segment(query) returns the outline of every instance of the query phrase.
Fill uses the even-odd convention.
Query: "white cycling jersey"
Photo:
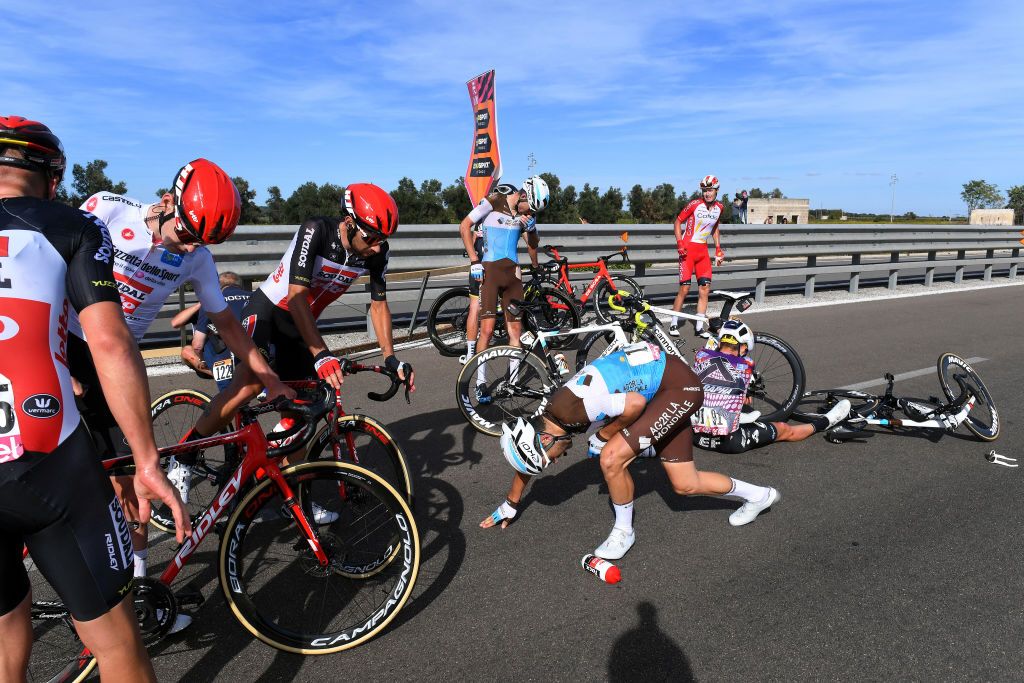
[[[114,248],[114,276],[120,296],[125,319],[136,341],[140,340],[159,313],[166,299],[185,282],[191,283],[204,310],[215,314],[227,308],[219,283],[217,269],[212,255],[206,247],[200,246],[190,253],[177,254],[169,251],[158,242],[154,244],[154,235],[147,226],[145,219],[149,206],[133,199],[102,191],[90,197],[81,208],[97,216],[107,225]],[[77,315],[73,314],[70,329],[77,336],[84,338]]]
[[[484,263],[507,259],[514,263],[518,262],[517,252],[519,239],[523,232],[536,233],[536,221],[530,217],[522,216],[513,216],[507,204],[507,195],[496,191],[480,202],[469,214],[469,218],[475,223],[480,223],[483,233],[483,253],[479,255]]]

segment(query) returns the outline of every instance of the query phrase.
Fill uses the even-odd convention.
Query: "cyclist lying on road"
[[[731,496],[745,501],[729,518],[734,527],[748,523],[782,497],[775,488],[757,486],[714,472],[698,471],[694,463],[690,417],[702,404],[704,396],[697,376],[681,359],[667,355],[655,345],[642,342],[600,359],[582,369],[553,395],[545,410],[541,432],[521,417],[512,428],[504,424],[501,445],[503,453],[516,472],[505,502],[479,524],[485,529],[500,524],[504,529],[513,518],[528,481],[569,449],[573,433],[584,433],[593,423],[612,418],[606,428],[610,437],[601,449],[600,463],[615,511],[615,522],[609,537],[593,553],[609,560],[622,558],[635,541],[633,522],[634,483],[627,468],[640,452],[651,447],[660,458],[674,491],[681,495]]]

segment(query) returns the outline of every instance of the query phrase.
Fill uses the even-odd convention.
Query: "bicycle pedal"
[[[187,586],[175,594],[179,608],[186,607],[198,607],[205,603],[205,598],[199,590]]]

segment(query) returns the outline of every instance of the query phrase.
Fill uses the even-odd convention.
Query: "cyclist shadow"
[[[689,661],[679,646],[658,626],[656,609],[649,601],[637,604],[637,612],[640,620],[637,626],[621,635],[616,641],[609,656],[607,668],[609,681],[613,683],[632,681],[674,681],[687,682],[695,680]]]
[[[428,414],[420,414],[387,423],[387,429],[398,442],[406,456],[411,473],[414,478],[422,476],[427,477],[438,475],[450,467],[457,467],[467,463],[471,465],[480,463],[483,457],[476,449],[477,439],[493,440],[468,426],[457,407]],[[460,443],[454,430],[463,427],[463,436]]]

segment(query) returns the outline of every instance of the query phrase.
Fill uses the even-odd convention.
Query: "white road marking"
[[[900,381],[908,379],[931,374],[936,373],[936,368],[933,366],[925,368],[901,373],[894,375],[895,381]],[[879,378],[859,383],[840,387],[840,389],[847,390],[862,390],[877,386],[884,386],[887,381],[883,378]],[[971,366],[984,362],[989,359],[977,357],[965,359]]]

